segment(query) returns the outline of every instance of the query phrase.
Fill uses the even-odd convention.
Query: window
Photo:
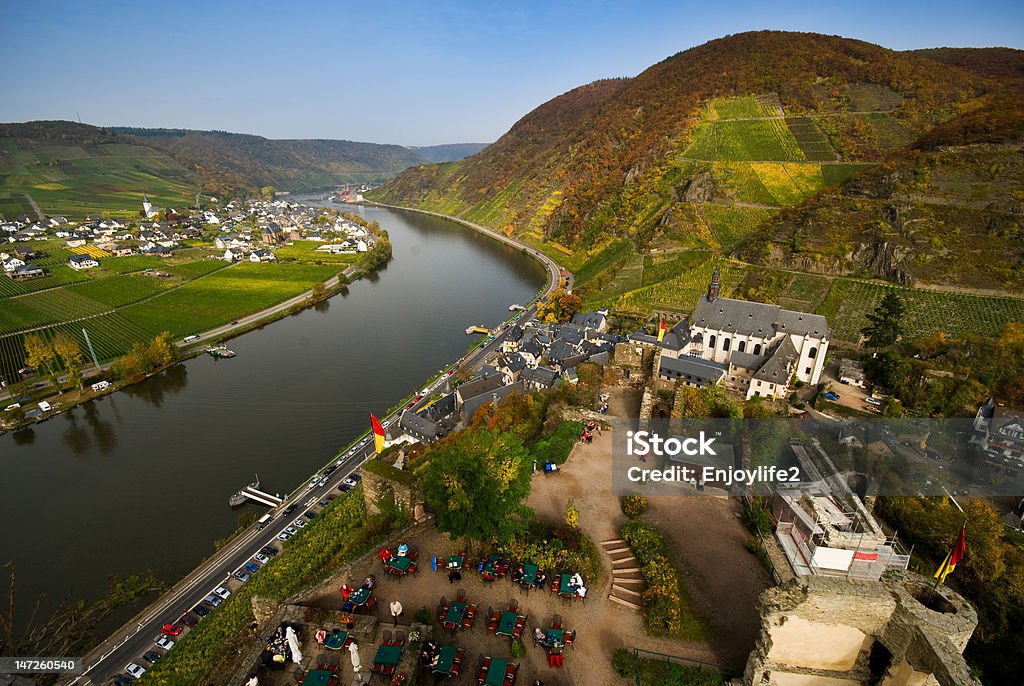
[[[738,351],[742,353],[743,352],[745,352],[745,340],[741,340],[738,345]]]
[[[817,349],[816,347],[813,347],[809,349],[808,354],[808,358],[811,359],[816,359]]]
[[[713,350],[714,350],[716,343],[716,336],[712,335],[710,336],[709,347]]]
[[[730,347],[730,339],[726,338],[724,339],[723,340],[723,351],[729,351]]]
[[[812,369],[811,367],[807,367],[806,369],[805,367],[805,374],[809,375],[810,374],[811,374]]]
[[[761,344],[760,343],[756,344],[755,343],[753,354],[756,355],[760,355],[761,351]]]

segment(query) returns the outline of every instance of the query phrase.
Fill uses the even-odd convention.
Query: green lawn
[[[756,227],[770,217],[773,212],[767,209],[736,206],[728,206],[705,204],[701,206],[702,214],[724,249],[729,248],[752,233]]]
[[[694,141],[685,152],[685,157],[706,160],[737,161],[803,161],[807,159],[793,134],[782,119],[705,122],[699,126]]]
[[[295,241],[290,245],[283,245],[274,249],[275,254],[280,261],[292,260],[317,264],[348,265],[356,262],[360,256],[356,254],[344,255],[332,254],[324,252],[317,252],[316,249],[325,244],[315,241]]]

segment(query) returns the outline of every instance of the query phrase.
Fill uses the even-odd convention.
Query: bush
[[[624,678],[631,678],[636,674],[637,659],[633,653],[628,650],[623,648],[616,649],[612,657],[612,665],[617,674]]]
[[[429,625],[433,622],[434,616],[432,611],[427,607],[421,607],[420,609],[416,610],[412,617],[414,621],[421,624]]]
[[[774,520],[771,512],[760,497],[754,497],[749,501],[744,509],[743,518],[744,523],[751,532],[763,536],[768,536],[774,531]]]
[[[648,587],[642,594],[643,604],[643,612],[648,631],[654,635],[677,634],[683,629],[683,604],[678,575],[669,557],[667,544],[662,534],[656,529],[640,522],[632,521],[622,529],[622,537],[627,543],[640,564],[643,577]]]
[[[639,494],[631,494],[622,498],[621,504],[621,508],[626,517],[632,520],[642,516],[648,510],[648,503],[647,498]]]
[[[520,639],[514,639],[511,645],[511,657],[515,659],[519,659],[526,655],[526,649],[524,645]]]

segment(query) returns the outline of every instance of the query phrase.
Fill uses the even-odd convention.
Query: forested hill
[[[456,144],[447,144],[419,147],[414,145],[410,148],[416,153],[429,162],[447,162],[460,160],[473,155],[485,148],[489,144],[481,143],[458,143]]]
[[[283,190],[303,190],[328,187],[342,183],[380,179],[427,160],[414,151],[398,145],[385,145],[338,140],[274,140],[253,135],[211,131],[125,128],[115,127],[114,131],[142,144],[165,152],[181,164],[201,175],[207,184],[243,188],[269,186]]]
[[[599,260],[616,265],[631,251],[709,249],[768,264],[833,273],[868,274],[901,281],[940,280],[992,288],[1019,288],[1024,279],[1021,240],[1004,215],[983,217],[987,205],[1020,180],[1019,150],[1001,149],[985,160],[958,157],[951,177],[928,172],[937,159],[914,144],[942,123],[939,147],[986,144],[1013,145],[1014,134],[996,135],[999,122],[1012,122],[1020,109],[1016,79],[1021,51],[948,49],[902,53],[861,41],[815,34],[764,31],[724,37],[665,59],[631,79],[596,82],[557,97],[526,115],[492,146],[461,162],[412,168],[384,186],[375,198],[462,215],[522,235],[599,274]],[[903,165],[903,171],[889,189],[863,189],[861,204],[870,206],[842,236],[832,230],[847,225],[849,207],[837,207],[827,198],[871,167]],[[876,225],[890,213],[894,197],[914,212],[926,203],[915,229]],[[996,240],[966,260],[950,257],[977,240],[979,232]],[[793,212],[813,205],[822,197],[826,206],[812,216]],[[974,174],[992,168],[983,187],[971,186]],[[965,227],[956,237],[943,226],[952,220]],[[594,247],[615,246],[616,255],[596,255]],[[863,238],[861,228],[869,224],[878,229]]]

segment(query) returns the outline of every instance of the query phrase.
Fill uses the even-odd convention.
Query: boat
[[[238,507],[246,503],[248,499],[243,494],[244,488],[258,488],[260,484],[259,479],[257,474],[254,481],[238,491],[237,491],[229,497],[229,506],[233,508]]]
[[[236,353],[223,345],[206,348],[206,352],[216,359],[227,358],[232,358],[236,356]]]
[[[486,334],[490,332],[489,328],[479,325],[475,325],[473,326],[467,327],[466,332],[467,335],[480,334]]]
[[[517,304],[513,304],[509,306],[509,311],[515,311],[524,310],[525,308],[524,306]]]

